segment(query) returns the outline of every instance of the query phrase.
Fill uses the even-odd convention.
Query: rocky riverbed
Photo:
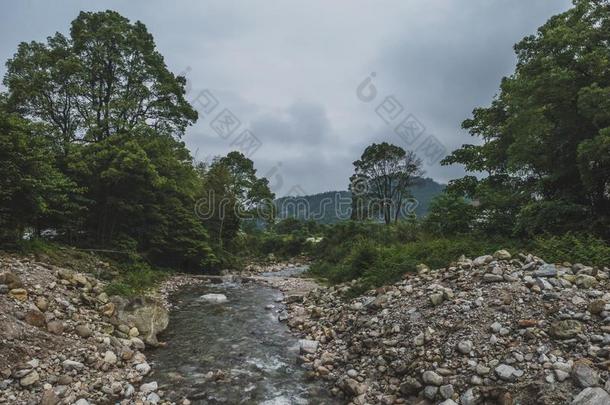
[[[499,251],[492,255],[469,259],[464,257],[444,269],[432,270],[421,264],[417,273],[406,274],[403,281],[372,291],[358,298],[345,298],[351,284],[316,289],[290,305],[288,324],[310,342],[309,351],[301,356],[301,362],[311,375],[333,384],[333,394],[352,404],[503,404],[550,404],[599,405],[610,404],[610,308],[609,269],[569,263],[550,264],[537,257],[521,254],[513,256],[508,251]]]
[[[90,275],[38,262],[29,257],[2,256],[0,260],[0,403],[53,405],[60,404],[106,404],[157,403],[162,401],[155,387],[144,383],[143,378],[152,370],[142,350],[157,344],[156,333],[167,324],[167,311],[155,301],[145,298],[130,300],[108,296],[103,291],[105,284]],[[106,267],[100,262],[100,268]]]
[[[20,257],[0,257],[0,403],[15,404],[182,404],[230,401],[234,392],[245,392],[240,398],[247,403],[264,403],[269,393],[280,395],[265,403],[313,403],[461,405],[490,404],[543,404],[610,405],[610,269],[569,263],[551,264],[533,256],[500,251],[488,256],[461,259],[444,269],[430,269],[423,265],[396,284],[376,289],[356,298],[349,298],[350,283],[327,288],[307,279],[292,276],[302,271],[297,265],[253,266],[244,274],[227,278],[232,286],[213,286],[204,278],[181,275],[171,278],[159,288],[155,300],[144,298],[129,300],[105,295],[104,283],[91,276]],[[207,343],[198,341],[196,331],[181,343],[170,329],[160,337],[179,347],[192,343],[198,349],[186,355],[189,362],[196,358],[194,367],[215,366],[211,373],[165,373],[164,366],[173,367],[171,355],[160,361],[166,348],[144,354],[145,347],[159,346],[156,334],[168,324],[167,311],[186,310],[186,321],[201,309],[191,305],[204,305],[224,329],[236,332],[213,342],[218,353],[211,357],[201,351]],[[227,301],[192,304],[188,296],[199,292],[228,295]],[[266,315],[258,323],[274,333],[257,335],[254,329],[240,340],[237,329],[248,329],[261,313]],[[222,320],[236,310],[242,318],[238,327]],[[223,288],[244,288],[245,294],[234,295]],[[277,321],[286,322],[293,335],[278,327]],[[195,389],[176,390],[175,384]],[[281,368],[269,367],[272,358]],[[307,382],[307,378],[318,379],[322,384]],[[218,337],[206,329],[209,340]],[[226,354],[217,348],[224,345],[229,348]],[[324,396],[327,387],[333,396]],[[248,355],[257,361],[246,362]]]

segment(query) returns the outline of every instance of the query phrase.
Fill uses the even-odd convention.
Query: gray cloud
[[[141,20],[147,25],[171,69],[188,77],[191,98],[203,89],[210,89],[219,99],[223,108],[228,108],[240,119],[243,129],[250,129],[263,143],[252,157],[260,173],[283,179],[275,191],[281,196],[297,185],[310,193],[345,188],[352,169],[351,164],[372,141],[402,143],[375,113],[375,102],[367,105],[356,98],[356,86],[372,72],[376,72],[375,84],[381,98],[391,94],[450,150],[474,140],[458,127],[474,107],[487,104],[497,91],[501,77],[512,72],[515,60],[511,45],[532,32],[551,16],[568,8],[570,0],[474,0],[470,1],[448,0],[391,0],[381,3],[370,0],[308,1],[268,2],[260,0],[231,2],[187,0],[175,3],[160,1],[76,1],[50,2],[31,0],[20,2],[3,2],[0,6],[0,60],[11,57],[20,41],[41,40],[57,31],[67,33],[70,21],[82,10],[116,10],[133,20]],[[184,141],[199,158],[227,153],[232,149],[231,140],[220,139],[209,127],[210,117],[203,117],[185,136]],[[428,175],[442,182],[464,175],[461,167],[443,167],[436,164],[425,167]]]

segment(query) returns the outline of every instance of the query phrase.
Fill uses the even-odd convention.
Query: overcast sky
[[[81,10],[115,10],[132,20],[140,20],[146,24],[171,71],[185,75],[189,81],[189,100],[199,96],[200,103],[194,103],[201,116],[199,122],[188,130],[184,140],[199,161],[240,148],[252,158],[260,174],[269,176],[276,194],[313,193],[346,188],[353,164],[366,146],[374,141],[387,141],[424,154],[426,175],[442,183],[465,174],[460,167],[442,167],[435,160],[444,147],[447,153],[465,143],[476,141],[459,128],[475,106],[487,105],[497,91],[500,79],[513,71],[515,60],[512,46],[524,36],[532,33],[551,16],[570,8],[569,0],[454,0],[338,1],[318,0],[296,1],[95,1],[39,1],[0,1],[0,60],[12,57],[20,41],[42,40],[57,31],[68,33],[70,23]],[[226,108],[241,124],[230,135],[224,126],[217,132],[211,124]],[[410,114],[406,124],[419,123],[401,138],[393,130]],[[261,143],[258,149],[243,141],[245,129]],[[372,78],[370,85],[363,85],[358,97],[357,87],[367,78]],[[204,103],[212,95],[219,104]],[[208,114],[202,110],[206,105],[212,111]]]

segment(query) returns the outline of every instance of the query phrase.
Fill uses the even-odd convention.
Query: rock
[[[131,337],[135,337],[139,336],[139,330],[135,327],[131,327],[128,333],[128,335]]]
[[[431,385],[438,386],[442,385],[443,381],[443,377],[437,374],[436,372],[428,370],[423,373],[422,378],[425,384]]]
[[[26,290],[22,288],[19,288],[15,289],[11,289],[9,292],[9,296],[10,296],[15,299],[22,302],[26,301],[28,297],[28,294]]]
[[[593,369],[584,361],[576,361],[573,367],[571,375],[576,382],[581,388],[593,387],[599,385],[600,379],[598,373]]]
[[[116,354],[113,352],[109,350],[105,352],[104,357],[103,359],[105,363],[112,364],[112,365],[116,364],[118,360]]]
[[[159,344],[156,335],[167,328],[169,317],[168,311],[163,307],[159,301],[148,297],[137,297],[130,300],[118,299],[114,297],[112,298],[118,302],[117,309],[117,316],[119,320],[129,325],[135,326],[144,338],[144,342],[155,347]]]
[[[439,405],[459,405],[456,402],[451,399],[446,399],[446,400],[440,403]]]
[[[63,322],[56,320],[52,321],[50,321],[47,325],[47,330],[51,333],[58,335],[62,334],[64,330],[64,326]]]
[[[111,317],[115,314],[116,310],[116,306],[113,302],[109,302],[105,304],[100,308],[101,313],[106,316]]]
[[[434,306],[440,305],[444,300],[444,295],[441,293],[434,293],[436,294],[431,294],[429,297],[431,304]]]
[[[407,395],[412,395],[414,396],[418,394],[421,390],[423,388],[421,383],[416,379],[412,377],[406,377],[401,385],[399,389],[402,394]]]
[[[475,267],[479,267],[491,262],[492,260],[493,262],[493,257],[490,255],[486,255],[475,258],[473,261],[473,266]]]
[[[91,336],[92,335],[92,331],[91,330],[87,325],[83,324],[80,324],[75,327],[75,331],[77,335],[83,338],[87,338]]]
[[[469,340],[463,340],[458,343],[457,346],[458,351],[463,354],[468,354],[472,351],[473,347],[473,342]]]
[[[41,328],[46,327],[46,319],[43,313],[40,311],[36,309],[31,309],[33,310],[28,311],[25,316],[25,322],[33,326]]]
[[[436,397],[439,390],[440,389],[436,386],[435,386],[429,385],[431,386],[426,386],[424,389],[424,397],[430,400],[434,400],[435,396]]]
[[[314,340],[303,339],[299,340],[299,345],[300,353],[303,354],[311,354],[315,353],[318,347],[319,343]]]
[[[589,289],[595,287],[598,283],[596,278],[592,276],[584,274],[580,274],[576,276],[575,283],[579,288],[584,289]]]
[[[83,363],[67,359],[62,362],[62,367],[67,370],[81,370],[85,368],[84,364]]]
[[[550,329],[550,333],[553,337],[561,339],[568,339],[573,337],[582,332],[582,325],[579,321],[571,319],[566,319],[564,320],[556,321],[552,323]]]
[[[146,400],[151,404],[157,404],[161,399],[157,393],[153,392],[152,392],[147,395]]]
[[[139,389],[142,394],[147,394],[151,392],[155,391],[158,389],[158,385],[156,381],[153,381],[153,382],[142,384]]]
[[[582,390],[574,399],[571,404],[574,405],[606,405],[610,404],[610,395],[606,391],[601,388],[595,387],[589,387]]]
[[[475,405],[478,403],[478,399],[474,394],[473,388],[469,388],[460,398],[461,404],[464,405]]]
[[[602,299],[592,301],[588,306],[588,309],[592,314],[597,315],[604,311],[606,305],[606,301]]]
[[[501,275],[494,274],[490,273],[486,273],[483,277],[483,281],[487,283],[503,282],[504,281],[504,277]]]
[[[521,375],[523,373],[513,367],[506,364],[501,364],[495,368],[495,372],[497,376],[503,380],[508,381],[512,381],[514,380]]]
[[[493,258],[497,260],[510,260],[511,258],[511,254],[506,250],[502,249],[497,251],[493,254]]]
[[[90,404],[86,399],[82,398],[80,398],[73,404],[76,405],[90,405]]]
[[[43,312],[47,311],[48,307],[48,302],[46,298],[42,296],[38,296],[36,300],[35,304],[38,309]]]
[[[454,389],[453,385],[449,384],[440,387],[439,390],[440,395],[445,399],[451,399],[454,394]]]
[[[30,371],[28,374],[21,378],[19,382],[21,386],[25,387],[30,386],[34,384],[39,381],[40,378],[38,372],[35,370]]]
[[[6,272],[8,273],[4,273],[4,280],[1,284],[5,284],[8,286],[9,290],[16,289],[21,289],[25,286],[24,285],[20,278],[15,274],[11,272]]]
[[[42,395],[39,405],[57,405],[60,401],[60,399],[53,389],[45,389]]]
[[[356,380],[351,378],[345,378],[343,385],[343,390],[349,395],[356,396],[364,394],[367,390],[368,386],[364,383],[360,383]]]
[[[146,362],[144,362],[142,363],[138,364],[135,366],[136,372],[137,370],[140,375],[146,375],[150,372],[151,368],[151,366]]]
[[[202,295],[199,299],[199,300],[210,303],[216,304],[223,303],[227,301],[227,299],[226,295],[222,294],[216,294],[210,293],[212,294],[208,294]]]
[[[532,275],[534,277],[556,277],[558,273],[557,270],[556,266],[553,264],[543,264],[543,265],[533,272]]]
[[[0,284],[0,294],[7,294],[9,292],[9,288],[8,286],[4,284]]]

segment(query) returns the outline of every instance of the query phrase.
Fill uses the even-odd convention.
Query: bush
[[[573,263],[580,263],[588,265],[603,266],[610,266],[610,246],[604,241],[591,235],[585,234],[567,233],[561,236],[542,236],[534,239],[534,245],[533,249],[534,253],[549,262],[560,262],[567,261]]]
[[[154,268],[143,262],[138,262],[128,265],[124,265],[121,269],[120,275],[114,281],[107,285],[105,291],[110,295],[118,295],[129,296],[141,294],[153,288],[161,282],[168,276],[168,272],[163,270]]]

